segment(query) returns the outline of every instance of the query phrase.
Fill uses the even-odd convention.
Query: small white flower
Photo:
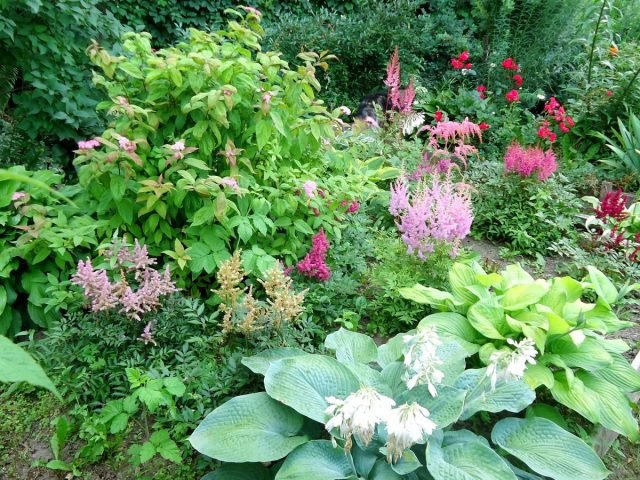
[[[543,100],[546,98],[545,95],[541,94],[538,94],[537,97],[538,99]]]
[[[494,389],[499,378],[515,379],[521,379],[526,371],[527,364],[536,364],[535,357],[538,353],[535,348],[533,340],[526,338],[521,341],[517,342],[512,339],[507,339],[507,343],[514,346],[516,350],[503,350],[497,351],[491,354],[486,374],[491,380],[491,387]]]
[[[437,346],[442,344],[434,325],[429,326],[420,330],[414,335],[405,335],[403,339],[405,346],[403,350],[404,356],[404,363],[407,370],[402,378],[406,383],[408,389],[412,389],[416,386],[422,384],[426,384],[430,393],[433,397],[437,396],[436,385],[440,384],[444,378],[444,373],[436,368],[444,363],[437,355]]]
[[[569,333],[570,338],[576,346],[579,346],[584,341],[586,337],[584,333],[580,330],[574,330]]]
[[[429,419],[430,412],[415,402],[411,404],[406,404],[394,409],[389,413],[386,426],[388,435],[387,450],[387,461],[390,463],[395,462],[401,457],[404,450],[417,443],[423,443],[426,436],[431,435],[437,427],[436,423]]]
[[[355,435],[365,446],[371,441],[377,424],[385,422],[393,406],[395,406],[395,401],[367,387],[363,387],[349,396],[343,401],[334,397],[327,397],[326,400],[330,405],[324,412],[332,417],[325,424],[326,430],[330,432],[335,428],[340,428],[340,436],[346,440],[345,450],[349,451],[352,444],[352,435]]]
[[[401,124],[402,131],[404,135],[410,135],[417,128],[421,126],[424,122],[424,114],[421,112],[413,112],[403,117]]]
[[[496,64],[494,63],[490,63],[490,68],[495,68],[496,66]]]
[[[463,76],[466,76],[469,71],[468,69],[462,69],[461,72]]]
[[[340,106],[339,109],[340,113],[343,115],[347,116],[351,114],[351,110],[348,107],[344,106]]]

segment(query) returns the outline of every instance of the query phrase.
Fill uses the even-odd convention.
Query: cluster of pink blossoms
[[[330,245],[323,229],[312,237],[312,248],[302,261],[297,264],[297,268],[300,273],[308,277],[317,279],[317,280],[325,282],[329,280],[331,276],[331,271],[325,262]]]
[[[469,234],[473,218],[468,185],[461,183],[453,183],[448,175],[442,179],[433,176],[430,184],[420,184],[417,192],[412,194],[405,178],[401,178],[391,186],[391,197],[389,211],[396,219],[396,224],[409,254],[414,254],[421,259],[425,259],[427,255],[433,252],[437,244],[444,243],[451,246],[451,255],[456,256],[460,241]]]
[[[116,266],[120,268],[121,280],[111,283],[105,269],[94,269],[90,259],[79,261],[77,272],[72,276],[71,281],[82,288],[85,296],[90,303],[92,311],[97,312],[110,310],[119,307],[119,312],[124,314],[130,318],[140,321],[143,314],[156,310],[160,305],[160,297],[177,291],[175,284],[171,279],[168,267],[162,273],[152,268],[156,260],[149,257],[146,246],[141,246],[136,239],[133,250],[123,246],[116,251],[110,250],[106,251],[104,255],[106,260],[115,261]],[[127,274],[137,285],[135,292],[127,280]],[[147,325],[145,332],[150,336],[152,325]]]
[[[516,173],[523,177],[529,177],[535,172],[539,180],[543,181],[550,177],[556,170],[558,166],[556,161],[556,157],[552,150],[543,151],[540,147],[524,147],[516,143],[508,147],[504,157],[504,163],[505,171]]]

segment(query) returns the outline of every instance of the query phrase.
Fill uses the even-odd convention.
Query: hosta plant
[[[419,326],[434,325],[439,332],[453,335],[471,352],[477,352],[479,360],[484,365],[502,361],[514,342],[530,341],[539,353],[535,363],[527,365],[524,379],[531,388],[547,387],[555,400],[593,422],[625,435],[634,441],[640,438],[637,421],[633,414],[627,394],[640,390],[640,376],[621,354],[630,348],[622,339],[608,339],[606,335],[630,326],[629,322],[620,321],[611,307],[628,293],[640,285],[626,286],[619,291],[605,275],[593,267],[587,267],[588,275],[582,282],[569,277],[535,280],[517,264],[508,266],[499,273],[487,273],[478,264],[466,265],[458,263],[451,268],[449,275],[451,291],[447,292],[420,285],[400,290],[404,297],[432,307],[441,312],[425,317]],[[585,298],[595,299],[594,303],[586,302]]]
[[[276,256],[290,264],[303,255],[313,234],[322,228],[329,236],[339,235],[341,220],[350,204],[375,187],[367,180],[371,169],[360,160],[332,148],[331,143],[338,126],[338,118],[315,97],[320,86],[315,76],[317,68],[327,68],[328,56],[309,53],[299,55],[303,65],[292,69],[276,52],[261,52],[260,42],[262,31],[257,13],[248,7],[245,12],[227,11],[237,19],[229,22],[227,30],[213,33],[192,30],[186,40],[170,48],[154,50],[149,34],[127,33],[123,38],[124,56],[114,56],[96,44],[89,48],[89,55],[103,72],[95,75],[95,83],[106,90],[111,99],[99,105],[111,116],[110,126],[99,137],[79,142],[76,161],[80,182],[88,194],[94,212],[111,219],[105,235],[117,229],[128,232],[146,244],[154,256],[163,251],[173,258],[180,288],[189,286],[200,277],[212,273],[237,247],[243,247],[245,266],[253,273],[264,273],[274,265]]]
[[[497,364],[498,377],[493,384],[489,368],[465,369],[465,359],[470,353],[451,336],[437,334],[433,326],[421,325],[418,330],[398,335],[379,348],[369,336],[342,329],[328,336],[324,345],[336,356],[309,354],[293,348],[269,350],[243,360],[247,367],[263,376],[266,391],[235,397],[209,414],[190,437],[191,444],[201,453],[227,463],[205,478],[220,480],[252,478],[284,480],[384,479],[437,480],[542,478],[524,471],[529,470],[557,480],[573,480],[577,478],[604,479],[608,473],[595,453],[581,440],[547,419],[533,416],[528,418],[505,417],[492,426],[491,442],[479,433],[467,429],[475,422],[466,422],[464,428],[456,423],[470,419],[479,412],[520,412],[534,400],[535,394],[514,369],[510,372]],[[511,360],[517,364],[533,360],[524,343],[511,352]],[[511,462],[518,459],[518,468]]]

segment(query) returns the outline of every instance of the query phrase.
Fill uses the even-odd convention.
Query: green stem
[[[607,2],[607,0],[603,0],[598,19],[595,29],[592,41],[590,53],[589,58],[588,73],[587,82],[587,91],[588,111],[590,111],[591,104],[590,99],[591,83],[593,62],[596,43],[601,22]]]
[[[639,67],[617,100],[614,106],[613,111],[615,112],[629,92],[636,79],[637,79],[640,74],[640,67]]]

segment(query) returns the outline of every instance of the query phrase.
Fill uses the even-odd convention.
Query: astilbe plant
[[[243,284],[246,274],[242,268],[241,253],[238,249],[231,258],[222,263],[216,277],[220,288],[212,291],[220,297],[221,302],[218,308],[223,313],[222,332],[224,338],[235,332],[247,336],[262,332],[266,330],[279,332],[285,327],[295,322],[303,310],[303,304],[305,291],[297,292],[293,289],[292,280],[285,274],[280,266],[276,266],[267,273],[265,279],[260,281],[268,300],[259,300],[255,298],[252,286],[247,288]]]
[[[178,291],[172,279],[168,266],[162,273],[152,267],[156,264],[156,259],[149,257],[146,247],[136,240],[132,249],[120,240],[104,251],[103,256],[110,265],[112,270],[120,271],[118,280],[110,281],[106,268],[95,268],[89,258],[85,261],[79,260],[77,272],[71,277],[71,282],[81,287],[85,297],[90,302],[90,309],[94,312],[110,311],[116,309],[133,320],[140,321],[145,314],[157,310],[161,303],[161,298],[169,294]],[[153,324],[150,320],[145,328],[142,338],[146,343],[154,343],[152,334]]]
[[[330,245],[323,230],[314,235],[312,239],[312,247],[308,254],[297,265],[298,271],[303,275],[324,282],[328,281],[331,276],[331,271],[326,263],[326,258]]]
[[[404,135],[409,135],[424,123],[424,114],[413,110],[413,104],[416,93],[413,80],[412,78],[405,89],[401,89],[401,83],[400,64],[398,48],[396,47],[387,66],[387,76],[384,82],[387,87],[387,107],[396,112],[394,119]]]
[[[556,157],[552,150],[543,151],[540,147],[524,147],[514,142],[512,145],[508,147],[504,157],[504,164],[505,172],[511,172],[516,173],[522,177],[530,177],[535,173],[540,181],[548,179],[557,169]]]
[[[428,183],[424,181],[418,184],[415,192],[411,193],[406,179],[402,177],[391,186],[391,194],[389,211],[396,219],[396,224],[409,254],[415,254],[418,258],[425,259],[427,255],[433,252],[437,244],[444,244],[450,246],[450,254],[455,257],[460,243],[469,233],[473,218],[471,202],[469,195],[469,186],[463,183],[454,183],[449,174],[442,177],[433,175]]]

